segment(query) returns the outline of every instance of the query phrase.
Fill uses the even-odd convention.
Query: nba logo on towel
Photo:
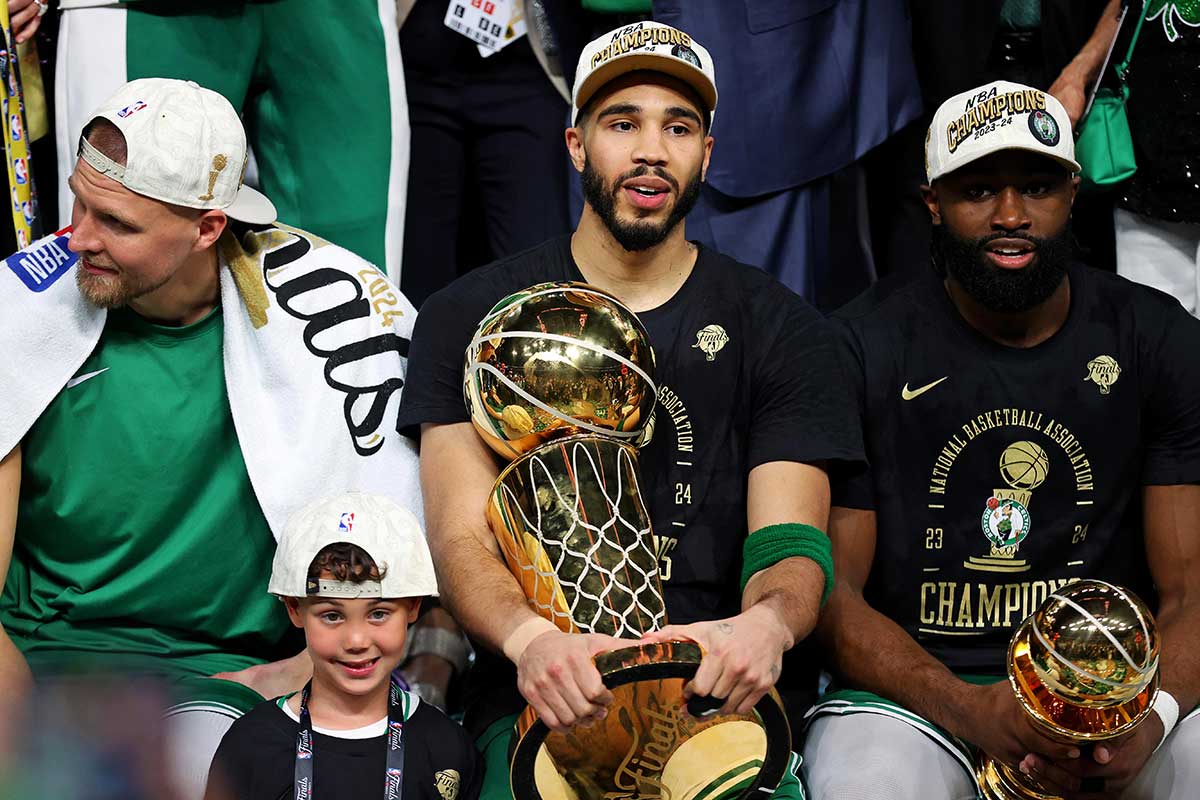
[[[19,114],[11,114],[10,119],[11,137],[14,142],[22,140],[22,129]]]
[[[16,183],[22,185],[28,183],[28,173],[27,160],[23,158],[20,158],[14,161],[14,171]]]
[[[34,220],[34,212],[32,202],[27,201],[21,204],[21,209],[27,224],[32,224]]]
[[[354,512],[346,512],[341,514],[339,525],[339,531],[351,532],[354,524]]]

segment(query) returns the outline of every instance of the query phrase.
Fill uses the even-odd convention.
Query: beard
[[[1038,238],[1024,234],[999,232],[976,240],[963,239],[948,230],[944,224],[933,226],[931,249],[934,267],[940,274],[952,276],[974,300],[993,312],[1004,313],[1018,313],[1028,311],[1046,301],[1062,283],[1068,264],[1077,254],[1069,222],[1060,233],[1052,237]],[[986,244],[1000,238],[1022,239],[1036,246],[1034,262],[1022,269],[1004,269],[990,262],[985,251]]]
[[[608,188],[587,158],[581,177],[583,191],[586,202],[597,214],[614,239],[627,251],[633,252],[642,251],[661,244],[694,207],[698,199],[702,183],[701,168],[697,170],[681,192],[677,180],[662,168],[643,165],[620,176]],[[668,182],[675,191],[678,199],[665,220],[657,224],[648,220],[624,221],[617,217],[616,204],[622,184],[631,179],[651,174]]]
[[[131,301],[156,290],[166,283],[169,277],[157,282],[133,279],[126,272],[118,271],[112,275],[94,275],[86,271],[81,262],[76,267],[76,282],[81,294],[92,305],[105,309],[116,309],[127,305]]]

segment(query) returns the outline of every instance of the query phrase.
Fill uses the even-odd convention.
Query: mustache
[[[612,190],[615,195],[624,183],[632,179],[651,175],[667,182],[672,188],[677,195],[680,189],[678,181],[663,168],[658,166],[651,168],[644,164],[620,176],[614,181]]]

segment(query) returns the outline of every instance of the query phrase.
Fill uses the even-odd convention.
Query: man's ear
[[[942,224],[940,209],[940,204],[936,188],[929,185],[924,184],[920,186],[921,198],[929,211],[934,225],[938,225]]]
[[[228,218],[222,210],[217,209],[203,211],[197,221],[198,229],[198,236],[194,249],[198,251],[208,249],[217,241],[228,225]]]
[[[577,172],[582,173],[584,169],[586,161],[586,152],[583,140],[584,130],[582,126],[577,126],[566,129],[565,134],[566,145],[573,165]]]
[[[298,628],[303,628],[303,619],[300,607],[300,599],[293,597],[285,597],[283,599],[289,618],[294,626]]]
[[[704,144],[704,154],[701,172],[701,177],[702,183],[706,178],[707,172],[709,167],[711,156],[714,144],[714,140],[712,136],[706,136]]]

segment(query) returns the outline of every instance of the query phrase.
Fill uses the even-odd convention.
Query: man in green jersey
[[[283,509],[274,503],[281,492],[306,493],[306,474],[329,468],[317,449],[296,448],[313,428],[315,440],[344,438],[397,495],[405,481],[404,459],[383,461],[400,436],[387,437],[386,412],[397,404],[407,343],[394,319],[411,318],[411,309],[367,262],[305,233],[277,226],[271,201],[240,183],[246,159],[245,133],[233,107],[219,94],[184,81],[145,79],[124,86],[86,125],[70,184],[75,197],[70,236],[9,258],[5,264],[22,281],[5,300],[9,321],[0,326],[0,346],[19,351],[26,330],[70,326],[78,318],[52,309],[19,327],[12,320],[24,299],[61,294],[100,320],[97,340],[88,339],[64,387],[62,382],[0,464],[0,578],[7,572],[0,601],[0,699],[16,696],[30,683],[83,671],[166,678],[180,702],[168,712],[168,751],[182,798],[200,797],[212,752],[233,719],[263,699],[300,689],[312,668],[299,643],[286,643],[287,613],[265,590]],[[306,413],[305,403],[291,403],[271,415],[295,420],[284,448],[263,464],[261,431],[272,424],[262,407],[239,411],[237,400],[261,385],[290,383],[287,372],[313,373],[336,413]],[[298,350],[280,361],[240,366],[230,354],[241,340],[229,330],[288,332]],[[358,350],[375,358],[367,383],[354,384]],[[0,393],[23,392],[25,379],[0,369]],[[357,486],[363,475],[343,469],[326,477]],[[76,256],[76,287],[56,278]],[[8,451],[12,425],[0,423],[0,452]],[[47,365],[60,355],[58,344],[37,355]],[[330,343],[349,329],[354,339],[344,348]],[[285,271],[309,259],[300,274]],[[28,383],[44,380],[31,368]]]

